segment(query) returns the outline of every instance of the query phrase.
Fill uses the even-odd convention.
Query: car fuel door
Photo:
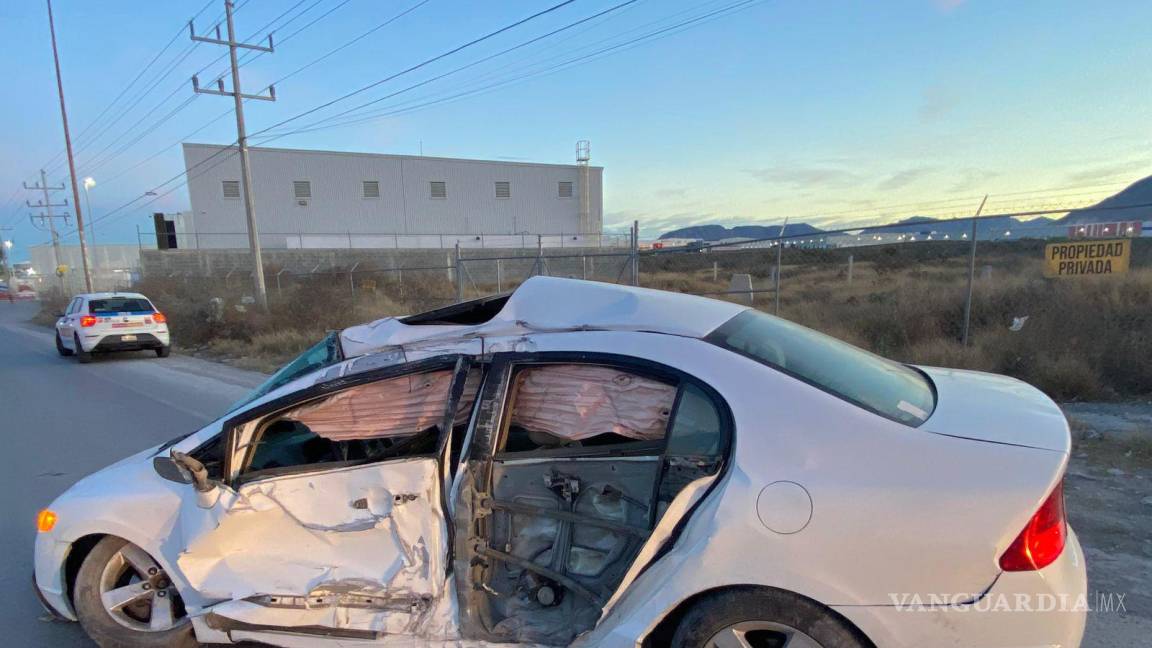
[[[451,444],[451,432],[471,366],[464,356],[443,356],[331,380],[259,407],[253,413],[226,424],[225,485],[217,502],[208,502],[214,524],[197,524],[176,560],[183,576],[204,600],[217,602],[203,606],[202,623],[232,640],[269,640],[269,634],[369,640],[388,635],[419,636],[438,628],[436,607],[445,594],[448,533],[444,507],[445,460]]]

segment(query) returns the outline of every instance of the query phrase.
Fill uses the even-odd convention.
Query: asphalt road
[[[121,458],[202,426],[218,416],[263,379],[262,375],[185,357],[156,358],[152,351],[100,357],[87,366],[57,355],[50,331],[26,323],[39,307],[34,303],[11,303],[0,301],[0,437],[4,443],[0,493],[0,561],[0,624],[3,646],[92,646],[77,624],[48,621],[31,590],[35,514],[78,479]]]

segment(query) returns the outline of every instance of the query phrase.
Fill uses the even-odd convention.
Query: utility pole
[[[48,186],[46,179],[46,173],[42,168],[41,173],[41,180],[37,185],[29,186],[26,182],[22,185],[28,190],[38,190],[43,192],[43,198],[34,204],[26,200],[28,207],[44,210],[36,216],[30,215],[30,219],[39,218],[42,226],[46,220],[50,232],[53,249],[54,265],[53,271],[60,277],[60,287],[63,296],[67,297],[65,288],[64,275],[59,271],[62,259],[59,236],[55,226],[55,218],[63,218],[67,222],[68,214],[53,214],[53,207],[68,207],[67,198],[61,203],[51,203],[50,192],[66,190],[64,186]]]
[[[216,80],[217,86],[216,90],[200,88],[198,77],[192,76],[193,90],[198,93],[233,97],[237,131],[237,141],[241,166],[241,186],[250,246],[254,267],[253,273],[255,298],[261,309],[268,310],[267,297],[259,236],[254,211],[248,149],[243,108],[244,99],[275,101],[275,87],[269,86],[269,95],[242,94],[237,53],[238,48],[268,52],[273,52],[272,34],[268,35],[268,45],[264,46],[241,43],[236,40],[233,17],[234,3],[230,0],[225,0],[227,40],[221,38],[219,24],[215,29],[215,38],[196,36],[192,21],[188,22],[192,41],[228,46],[232,81],[232,91],[226,91],[222,77]]]
[[[77,232],[81,255],[86,291],[92,293],[92,280],[85,239],[83,215],[80,206],[80,200],[69,128],[59,59],[54,28],[51,0],[47,0],[49,22],[60,106],[73,198],[73,206],[75,210],[77,225]]]

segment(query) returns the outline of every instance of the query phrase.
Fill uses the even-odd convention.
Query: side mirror
[[[208,478],[208,473],[204,465],[196,459],[184,453],[173,450],[170,457],[172,463],[182,471],[188,475],[187,480],[183,483],[191,483],[198,492],[205,493],[212,491],[215,487]]]

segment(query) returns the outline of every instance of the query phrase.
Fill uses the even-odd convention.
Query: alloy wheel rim
[[[100,578],[99,591],[104,608],[115,621],[132,630],[143,632],[163,632],[188,622],[186,611],[174,585],[156,561],[138,546],[129,543],[124,545],[106,564]]]
[[[744,621],[726,627],[717,632],[705,642],[705,648],[822,648],[821,644],[805,633],[795,628],[785,624],[767,621]]]

